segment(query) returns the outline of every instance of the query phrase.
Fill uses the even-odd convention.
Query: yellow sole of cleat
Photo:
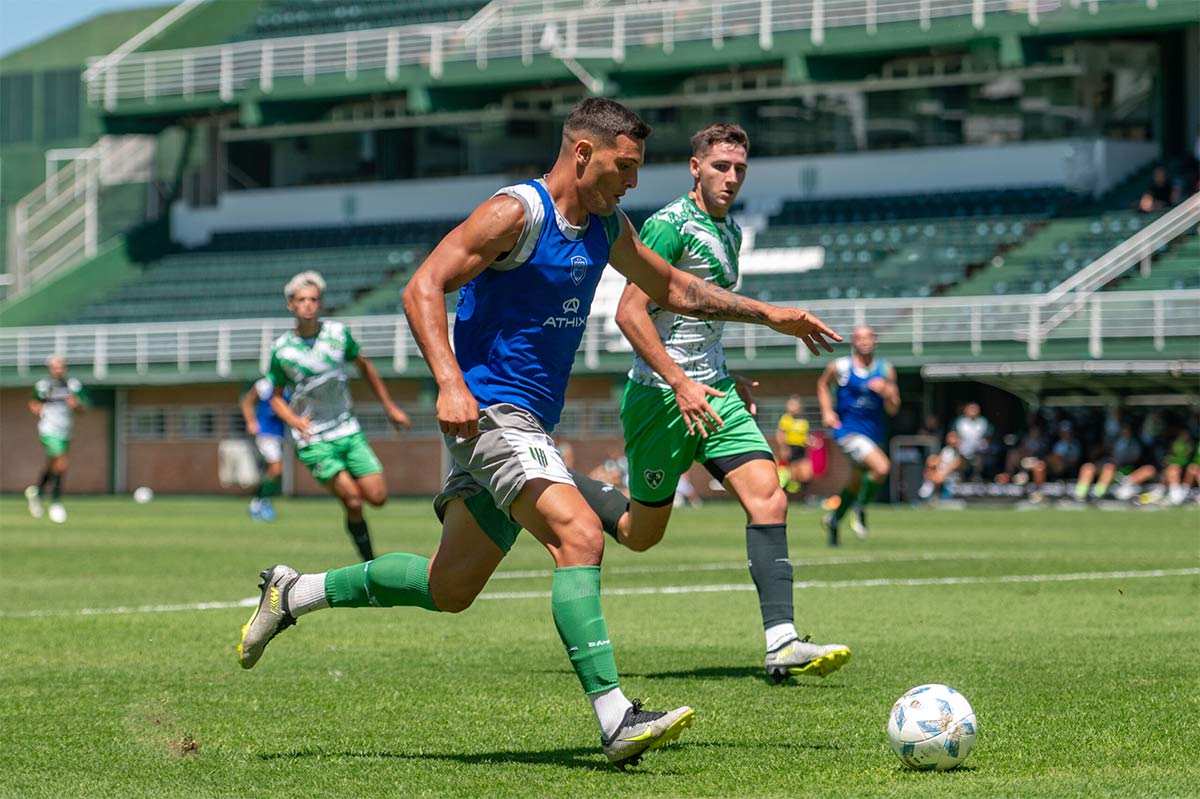
[[[648,747],[646,751],[657,749],[677,739],[685,728],[691,727],[694,721],[695,713],[693,709],[678,719],[653,743]]]
[[[810,661],[801,666],[789,669],[789,674],[796,675],[825,677],[840,669],[849,661],[851,654],[849,649],[841,649],[821,656]]]

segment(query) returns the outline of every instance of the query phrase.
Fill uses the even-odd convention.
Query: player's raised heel
[[[286,593],[300,576],[296,571],[285,565],[275,565],[260,573],[262,580],[259,585],[261,592],[260,600],[250,618],[241,630],[241,639],[237,647],[240,665],[246,669],[252,668],[262,656],[266,646],[276,635],[296,623],[296,619],[289,612],[286,602]]]
[[[660,747],[678,738],[683,729],[691,726],[695,715],[692,708],[685,706],[666,712],[644,711],[639,700],[633,700],[631,707],[627,711],[619,729],[608,739],[602,739],[602,748],[610,763],[623,770],[628,766],[636,765],[646,752]]]
[[[768,653],[765,659],[765,668],[768,675],[777,684],[794,675],[813,676],[824,677],[840,669],[850,658],[851,654],[849,648],[842,644],[819,645],[811,643],[808,635],[803,639],[795,639]]]

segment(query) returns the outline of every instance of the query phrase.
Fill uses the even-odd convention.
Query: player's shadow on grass
[[[775,685],[774,681],[769,677],[761,666],[717,666],[667,671],[622,672],[622,678],[667,679],[753,679],[769,685]],[[845,686],[836,682],[816,681],[811,678],[790,678],[781,685],[812,688],[841,689]]]
[[[258,759],[265,761],[287,760],[352,758],[390,760],[441,761],[472,765],[493,765],[509,763],[550,765],[599,772],[615,770],[598,755],[596,748],[573,748],[536,751],[502,751],[475,753],[454,753],[424,752],[418,753],[383,751],[332,751],[320,749],[303,749],[259,754]],[[673,773],[655,768],[652,772],[659,775]]]

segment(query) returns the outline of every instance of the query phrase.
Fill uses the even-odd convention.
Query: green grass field
[[[257,571],[277,560],[312,571],[350,562],[352,551],[333,501],[281,502],[277,524],[254,524],[238,499],[160,499],[144,507],[123,499],[70,499],[64,527],[29,519],[19,499],[0,499],[0,795],[7,797],[642,796],[1185,797],[1200,790],[1200,512],[874,511],[871,541],[825,547],[813,511],[796,511],[791,522],[798,627],[820,641],[845,642],[854,652],[846,669],[828,678],[773,686],[762,673],[759,609],[746,572],[741,512],[725,504],[678,512],[663,544],[642,556],[610,546],[605,567],[605,609],[626,693],[659,708],[691,704],[698,718],[681,739],[622,774],[600,755],[594,721],[555,634],[549,610],[550,558],[525,535],[475,607],[455,617],[412,609],[327,611],[308,616],[272,644],[257,669],[239,669],[234,649],[248,610],[228,604],[256,594]],[[952,684],[973,703],[982,730],[975,751],[960,770],[919,774],[903,768],[888,747],[883,727],[892,703],[904,690],[927,681]],[[428,501],[397,501],[370,516],[378,550],[432,551],[437,534]],[[152,606],[218,605],[151,612]]]

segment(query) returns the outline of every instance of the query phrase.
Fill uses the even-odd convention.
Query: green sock
[[[555,569],[552,587],[552,612],[558,632],[585,693],[592,694],[603,692],[618,686],[617,668],[605,621],[600,606],[600,566],[579,566]]]
[[[857,504],[864,509],[874,498],[881,484],[875,481],[869,476],[864,476],[861,488],[857,498]]]
[[[281,480],[277,479],[266,478],[260,484],[256,496],[260,498],[269,498],[280,494]]]
[[[764,628],[769,628],[777,624],[793,622],[793,569],[788,560],[788,547],[785,523],[771,524],[751,524],[746,526],[746,545],[750,571],[758,593]]]
[[[1084,499],[1086,496],[1088,491],[1088,487],[1086,483],[1081,480],[1076,484],[1074,493],[1077,499]]]
[[[833,513],[834,522],[837,523],[848,513],[856,498],[856,494],[847,487],[840,492],[840,503]]]
[[[405,553],[391,553],[370,561],[326,572],[325,593],[331,607],[383,607],[416,606],[432,611],[438,611],[430,592],[427,573],[429,562],[427,558]]]

